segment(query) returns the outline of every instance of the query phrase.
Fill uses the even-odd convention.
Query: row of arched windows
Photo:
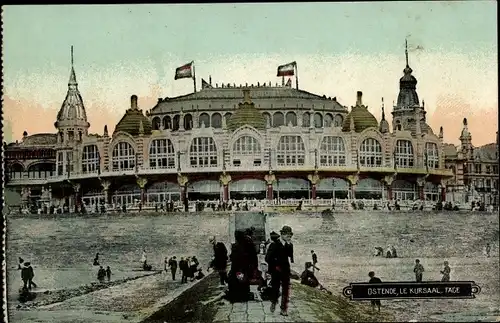
[[[301,136],[293,135],[286,135],[281,137],[277,145],[275,156],[278,166],[305,166],[306,152],[305,145]],[[189,163],[191,167],[200,168],[219,167],[218,153],[215,141],[212,137],[198,137],[193,139],[189,149]],[[322,141],[318,153],[319,165],[323,167],[338,166],[346,166],[346,148],[343,138],[336,136],[325,136]],[[151,142],[149,149],[149,167],[158,169],[167,168],[171,169],[176,167],[176,152],[170,139],[156,139]],[[384,154],[381,143],[373,138],[365,138],[359,147],[358,160],[360,167],[382,167]],[[136,155],[134,149],[130,143],[122,141],[114,146],[112,156],[112,171],[133,169],[136,164]],[[253,156],[260,157],[263,153],[261,145],[257,138],[249,135],[245,135],[238,138],[232,145],[232,155],[237,158]],[[415,164],[415,156],[413,147],[411,142],[407,140],[397,140],[393,156],[396,167],[405,168],[412,168]],[[96,171],[100,163],[99,153],[95,145],[84,146],[82,161],[82,169],[84,173]],[[439,168],[439,155],[436,143],[426,143],[424,165],[429,168]]]
[[[308,112],[303,113],[300,119],[295,112],[288,112],[285,114],[281,112],[276,112],[271,115],[270,113],[264,111],[263,115],[266,119],[268,127],[277,127],[290,125],[295,126],[310,127],[312,123],[314,128],[333,127],[338,127],[342,126],[343,120],[343,116],[339,114],[334,116],[332,113],[326,113],[324,114],[317,112],[312,115]],[[223,117],[227,123],[228,119],[232,114],[228,112],[223,115],[217,112],[211,115],[204,113],[200,114],[198,122],[198,127],[206,126],[204,127],[222,128],[223,122],[222,123]],[[176,115],[172,118],[166,115],[162,120],[160,117],[154,117],[152,121],[153,130],[168,129],[175,131],[179,130],[181,124],[180,115]],[[191,130],[194,126],[193,116],[188,113],[183,116],[182,124],[185,130]]]

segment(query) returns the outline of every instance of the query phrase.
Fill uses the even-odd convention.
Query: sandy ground
[[[500,314],[499,310],[498,215],[441,213],[387,213],[362,212],[337,214],[332,218],[323,218],[317,215],[302,215],[290,214],[269,217],[269,229],[277,231],[285,224],[293,227],[295,251],[295,270],[300,272],[305,261],[310,261],[310,250],[315,250],[319,259],[319,280],[336,294],[351,282],[365,282],[369,271],[374,270],[383,281],[413,280],[413,265],[415,258],[419,258],[426,269],[424,280],[439,280],[443,260],[448,260],[452,269],[451,280],[473,280],[482,287],[482,292],[474,300],[404,300],[384,301],[383,306],[394,311],[396,318],[407,321],[412,319],[442,321],[494,321]],[[150,216],[64,217],[52,217],[8,218],[7,223],[7,267],[9,311],[15,311],[17,292],[21,284],[20,273],[16,270],[18,255],[31,262],[35,265],[35,280],[42,290],[66,289],[95,282],[97,269],[91,265],[96,252],[101,253],[101,263],[112,268],[114,280],[138,275],[142,248],[146,247],[149,262],[156,268],[163,268],[163,257],[197,256],[205,270],[212,251],[207,238],[214,235],[228,242],[227,216],[204,214],[198,215]],[[399,259],[374,258],[372,254],[376,245],[385,248],[389,243],[398,248]],[[488,242],[492,244],[491,258],[486,258],[483,254],[484,245]],[[27,314],[15,313],[16,322],[22,322],[35,313]],[[59,312],[63,318],[64,307]]]

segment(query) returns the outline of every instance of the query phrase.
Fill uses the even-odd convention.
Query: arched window
[[[173,118],[172,131],[178,131],[180,127],[180,115],[175,115]]]
[[[342,115],[338,114],[337,114],[334,119],[334,127],[341,127],[343,123],[343,119]]]
[[[425,149],[426,155],[425,153],[424,159],[425,165],[429,168],[435,169],[439,168],[439,154],[437,146],[437,144],[433,143],[426,143]]]
[[[303,115],[302,120],[302,127],[310,127],[310,114],[309,112],[305,112]]]
[[[413,147],[411,141],[407,140],[397,140],[394,155],[395,160],[397,167],[406,168],[410,168],[414,167],[414,156]]]
[[[277,127],[285,125],[284,124],[284,116],[282,112],[275,112],[273,116],[273,127]]]
[[[361,166],[368,167],[382,167],[382,148],[380,143],[376,139],[370,138],[366,138],[362,143],[359,150],[359,162]]]
[[[127,142],[120,142],[114,146],[112,156],[112,171],[126,170],[130,170],[134,168],[136,163],[136,159],[135,152],[131,144]]]
[[[314,124],[315,128],[322,128],[323,126],[323,116],[319,113],[315,113],[314,116]]]
[[[286,115],[286,122],[285,124],[287,127],[290,123],[293,126],[297,126],[297,117],[295,113],[293,112],[288,112]]]
[[[213,113],[211,117],[211,126],[214,128],[222,128],[222,117],[220,113]]]
[[[161,123],[161,119],[158,117],[154,117],[152,121],[152,129],[155,130],[159,130],[160,128]]]
[[[254,156],[258,155],[257,156],[261,154],[261,147],[259,141],[255,138],[251,136],[242,136],[235,141],[233,145],[233,155],[238,156],[247,156],[249,155]]]
[[[329,113],[326,113],[324,119],[324,126],[327,127],[332,127],[333,123],[333,115]]]
[[[98,147],[95,145],[88,145],[83,147],[82,158],[82,172],[85,173],[91,173],[99,171],[100,167],[100,159]],[[159,122],[159,117],[158,120]]]
[[[193,118],[191,114],[188,114],[184,115],[183,125],[185,130],[191,130],[193,127]]]
[[[172,121],[170,117],[171,116],[165,116],[162,121],[163,128],[166,129],[171,129],[172,127]]]
[[[344,166],[346,163],[346,152],[344,143],[342,138],[337,136],[325,136],[321,142],[320,153],[320,166]]]
[[[228,121],[229,119],[232,115],[232,113],[228,112],[224,114],[224,117],[226,125],[228,124]]]
[[[204,127],[210,127],[210,116],[206,113],[202,113],[199,117],[199,127],[201,128],[204,123]]]
[[[151,142],[149,149],[149,165],[151,168],[162,169],[170,169],[175,168],[175,157],[176,157],[173,145],[170,139],[156,139]]]
[[[277,162],[279,166],[301,166],[305,164],[305,148],[304,143],[301,136],[282,136],[279,141],[277,149]]]
[[[266,126],[269,128],[273,126],[272,121],[271,115],[267,112],[264,112],[263,115],[265,117],[266,121]]]
[[[24,168],[21,164],[17,163],[13,163],[9,168],[9,172],[10,174],[9,178],[12,179],[22,179],[23,177],[24,172]]]
[[[193,139],[190,148],[190,163],[191,167],[217,167],[217,148],[214,139],[210,137],[198,137]]]
[[[46,162],[42,162],[40,163],[32,164],[28,169],[28,175],[30,179],[39,179],[51,177],[53,174],[55,169],[55,165],[54,163]]]

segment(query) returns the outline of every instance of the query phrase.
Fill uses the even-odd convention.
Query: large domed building
[[[437,136],[426,123],[424,103],[420,104],[416,90],[417,81],[408,63],[401,78],[397,103],[392,109],[392,126],[386,121],[383,101],[380,110],[382,120],[378,120],[363,103],[362,91],[357,93],[355,104],[349,109],[334,98],[329,98],[291,87],[266,84],[249,85],[211,84],[193,93],[176,97],[159,99],[156,105],[144,113],[140,108],[137,96],[131,96],[131,104],[110,137],[106,126],[102,135],[89,134],[84,104],[77,85],[75,72],[72,65],[67,95],[55,122],[56,134],[26,135],[22,142],[6,145],[8,188],[20,194],[21,204],[36,203],[72,207],[83,203],[91,208],[99,204],[111,206],[133,205],[141,202],[144,207],[171,201],[222,200],[259,200],[273,202],[302,199],[311,203],[331,205],[333,199],[356,199],[413,201],[418,199],[433,203],[447,198],[446,185],[455,174],[446,164],[446,146],[443,142],[443,128]]]

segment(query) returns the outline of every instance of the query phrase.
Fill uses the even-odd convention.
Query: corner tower
[[[81,141],[83,136],[88,135],[88,129],[90,125],[87,118],[82,97],[78,89],[78,85],[74,68],[73,51],[73,46],[71,46],[71,70],[68,85],[68,89],[66,97],[57,115],[57,120],[54,124],[58,131],[58,143],[66,143],[70,142]]]

